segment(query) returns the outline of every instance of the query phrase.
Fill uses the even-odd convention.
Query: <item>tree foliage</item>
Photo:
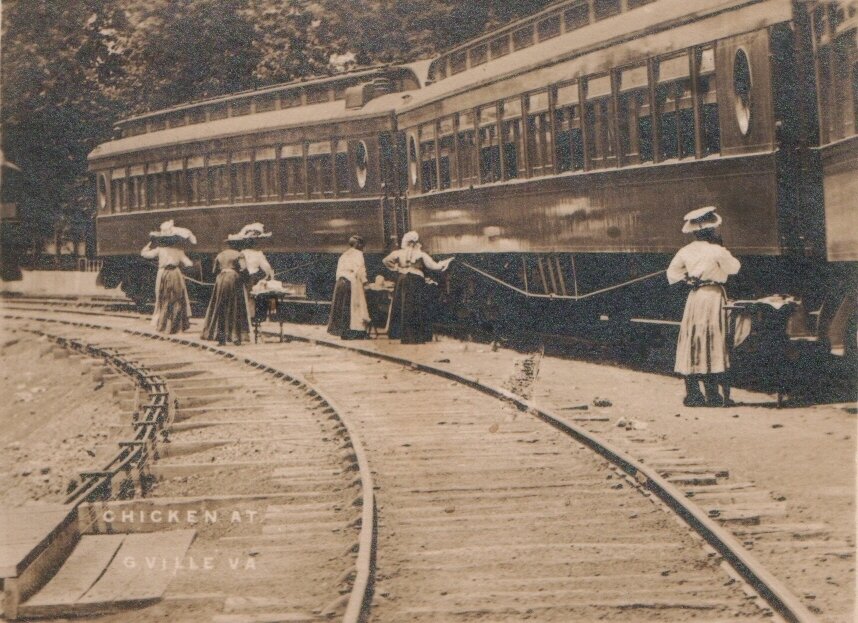
[[[20,208],[25,233],[36,251],[59,231],[90,223],[94,207],[92,183],[86,171],[86,156],[94,146],[110,137],[113,123],[120,118],[189,101],[340,70],[331,60],[333,54],[355,59],[358,65],[408,61],[426,57],[467,40],[496,25],[536,11],[550,3],[546,0],[155,0],[6,0],[2,5],[2,139],[5,156],[22,168],[29,183]]]

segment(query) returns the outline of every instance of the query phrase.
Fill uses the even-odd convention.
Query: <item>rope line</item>
[[[625,282],[617,284],[591,292],[579,295],[538,294],[525,291],[491,274],[469,264],[463,261],[459,261],[458,264],[462,265],[479,274],[507,288],[530,298],[551,299],[577,301],[583,300],[645,280],[664,274],[666,269],[635,278]]]

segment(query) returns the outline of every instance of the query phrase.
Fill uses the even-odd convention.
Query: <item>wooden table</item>
[[[280,342],[283,342],[283,324],[291,320],[288,313],[291,306],[310,306],[318,310],[331,306],[331,301],[309,300],[305,296],[300,296],[284,291],[263,291],[249,294],[254,302],[255,311],[252,317],[255,344],[258,343],[261,324],[266,321],[270,321],[279,323]]]

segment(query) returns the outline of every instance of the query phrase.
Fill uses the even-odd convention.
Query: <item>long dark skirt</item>
[[[205,322],[201,338],[208,340],[217,340],[219,343],[249,341],[250,326],[245,287],[240,274],[233,270],[224,270],[218,274],[211,299],[206,314]]]
[[[388,335],[390,339],[401,339],[402,344],[416,344],[428,342],[432,339],[431,319],[427,289],[424,278],[414,274],[406,273],[397,280],[392,299]]]
[[[153,324],[158,332],[172,334],[187,330],[190,326],[189,319],[189,299],[183,275],[178,267],[164,267],[158,285],[157,302],[153,318]]]
[[[342,277],[337,280],[334,291],[327,330],[329,334],[345,339],[357,339],[366,338],[368,335],[366,331],[359,331],[351,329],[351,282],[347,279]]]

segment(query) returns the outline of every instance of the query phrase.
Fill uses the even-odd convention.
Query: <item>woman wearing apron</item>
[[[675,371],[685,376],[686,394],[684,401],[685,406],[723,406],[724,400],[718,390],[719,380],[729,367],[729,358],[726,340],[727,320],[724,308],[726,297],[724,286],[729,276],[737,274],[741,264],[721,243],[717,228],[723,222],[715,207],[709,206],[692,211],[685,215],[682,233],[694,233],[695,240],[679,250],[666,271],[669,284],[686,283],[690,288],[680,327],[676,352]],[[702,379],[706,394],[701,393],[699,383]]]
[[[368,337],[367,330],[370,320],[364,287],[367,281],[367,275],[363,251],[364,239],[356,235],[349,239],[349,249],[342,254],[338,261],[336,272],[336,281],[327,331],[332,335],[338,336],[342,339],[362,339]]]

